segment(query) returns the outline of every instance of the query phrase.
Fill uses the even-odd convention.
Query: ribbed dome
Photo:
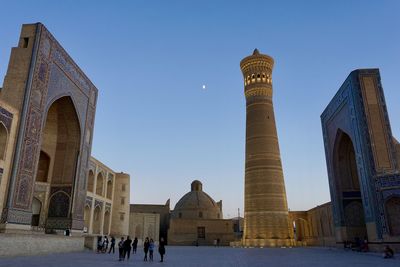
[[[194,180],[191,185],[191,191],[184,195],[177,203],[171,215],[173,218],[194,219],[218,219],[222,218],[222,214],[221,207],[222,203],[220,202],[217,204],[209,195],[202,191],[202,184],[199,180]]]

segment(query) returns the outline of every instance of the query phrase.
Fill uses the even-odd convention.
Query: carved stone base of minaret
[[[243,247],[291,247],[297,245],[294,243],[296,243],[294,239],[243,239],[242,244]]]

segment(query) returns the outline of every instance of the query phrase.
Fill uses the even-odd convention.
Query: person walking
[[[137,250],[137,247],[138,241],[137,237],[135,237],[133,242],[132,245],[132,254],[136,254]]]
[[[111,242],[109,252],[110,255],[112,249],[114,255],[115,251],[115,241],[116,241],[114,237],[115,236],[111,236]]]
[[[119,261],[123,261],[125,256],[124,253],[124,237],[121,237],[121,239],[118,244],[119,252]]]
[[[127,238],[124,242],[124,259],[126,256],[127,260],[129,260],[130,256],[131,246],[132,241],[128,235]]]
[[[149,261],[153,261],[154,244],[154,243],[153,239],[150,239],[149,244]]]
[[[144,261],[147,261],[147,256],[149,249],[149,244],[150,246],[149,242],[149,238],[147,236],[146,238],[143,245],[144,249],[145,256],[144,257]]]
[[[158,250],[161,257],[160,263],[161,262],[165,261],[164,260],[164,256],[166,252],[165,247],[165,242],[162,236],[159,243],[159,247]]]

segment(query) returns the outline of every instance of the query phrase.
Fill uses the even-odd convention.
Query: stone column
[[[93,227],[94,211],[94,207],[95,209],[94,203],[94,199],[92,199],[91,205],[90,216],[89,221],[89,225],[88,234],[93,234]]]

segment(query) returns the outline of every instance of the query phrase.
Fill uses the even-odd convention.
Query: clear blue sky
[[[11,47],[17,45],[21,24],[42,21],[99,89],[99,94],[92,154],[113,169],[131,173],[131,203],[163,203],[170,197],[172,208],[182,195],[190,189],[190,182],[195,179],[202,180],[204,190],[217,201],[223,199],[224,217],[237,215],[237,208],[243,209],[245,118],[245,101],[239,61],[257,48],[275,59],[274,78],[274,103],[289,206],[291,210],[308,209],[330,200],[323,143],[319,116],[352,69],[374,67],[380,68],[394,136],[400,136],[400,76],[399,72],[400,54],[400,1],[134,1],[20,1],[1,1],[0,6],[0,82],[5,74]]]

